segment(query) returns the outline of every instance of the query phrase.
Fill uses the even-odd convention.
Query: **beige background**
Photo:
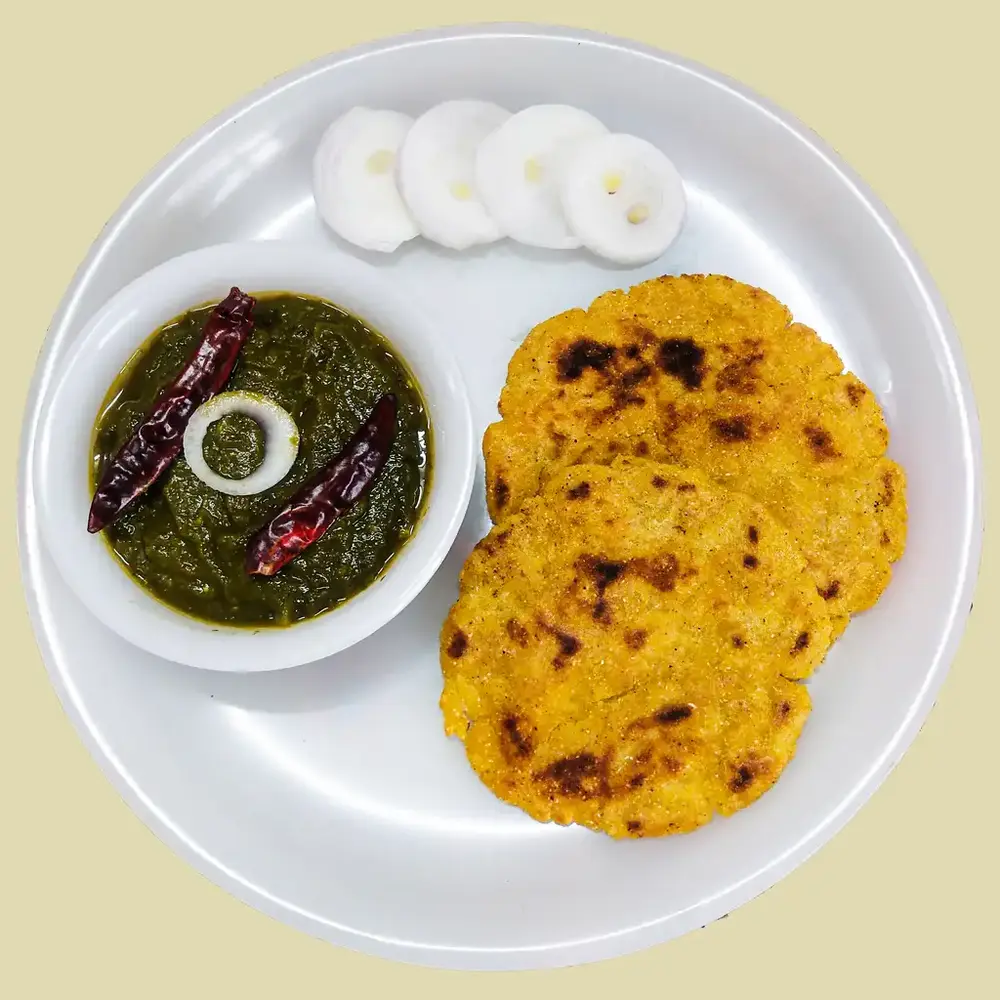
[[[0,582],[6,627],[0,690],[0,901],[7,926],[0,952],[0,996],[10,999],[96,995],[104,998],[406,996],[538,997],[571,989],[577,998],[637,995],[762,996],[805,992],[809,997],[996,996],[997,803],[1000,663],[995,637],[1000,570],[996,537],[989,539],[974,616],[937,708],[902,764],[849,827],[793,876],[725,920],[676,942],[630,958],[554,973],[475,976],[410,969],[334,949],[268,919],[231,898],[181,863],[129,812],[83,749],[50,688],[29,629],[18,576],[14,519],[16,436],[33,361],[59,298],[100,227],[145,171],[204,120],[267,79],[334,48],[417,26],[477,20],[531,20],[583,25],[641,39],[708,63],[778,101],[822,134],[868,179],[908,232],[936,277],[959,327],[978,390],[993,514],[1000,514],[997,270],[998,195],[996,13],[992,0],[951,0],[931,6],[895,0],[714,0],[702,3],[566,0],[341,4],[333,0],[128,2],[124,0],[22,4],[4,18],[2,153],[3,342],[8,390],[3,395],[4,531]]]

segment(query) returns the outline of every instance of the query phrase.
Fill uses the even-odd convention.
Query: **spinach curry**
[[[427,412],[415,381],[382,337],[331,303],[302,295],[264,294],[254,308],[255,328],[244,345],[225,391],[242,390],[268,397],[289,412],[299,428],[299,450],[294,466],[282,482],[257,496],[229,496],[212,490],[193,474],[182,455],[140,500],[103,531],[107,542],[131,575],[158,599],[178,610],[211,623],[256,627],[289,625],[322,614],[349,599],[376,579],[414,530],[428,485],[431,443]],[[318,540],[273,577],[250,577],[244,567],[247,541],[302,485],[334,456],[368,416],[375,399],[392,392],[397,400],[397,431],[387,463],[371,491]],[[95,427],[91,474],[95,482],[190,354],[213,306],[194,308],[155,332],[131,360],[109,390]],[[203,454],[214,471],[229,478],[243,478],[255,469],[263,457],[263,436],[255,420],[233,413],[213,424],[206,436]]]

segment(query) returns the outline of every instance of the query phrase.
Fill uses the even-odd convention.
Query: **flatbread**
[[[600,296],[587,310],[570,310],[535,327],[512,357],[499,405],[502,420],[488,427],[484,440],[488,505],[495,522],[516,509],[550,477],[579,462],[609,462],[619,455],[639,456],[699,469],[718,482],[762,501],[790,529],[840,630],[848,615],[872,606],[889,582],[892,562],[902,556],[906,533],[905,479],[902,469],[885,455],[889,434],[876,396],[855,375],[845,374],[838,353],[809,328],[793,321],[789,310],[768,293],[724,276],[668,276]]]
[[[471,766],[496,795],[542,821],[576,823],[619,837],[654,836],[686,831],[748,805],[771,787],[790,759],[811,706],[801,681],[821,662],[834,636],[834,623],[791,536],[761,503],[719,486],[697,471],[636,459],[619,459],[609,465],[584,464],[564,469],[480,542],[462,570],[459,597],[441,630],[442,708],[447,732],[463,740]]]

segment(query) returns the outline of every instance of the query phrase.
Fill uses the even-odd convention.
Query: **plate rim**
[[[957,332],[944,301],[925,265],[893,216],[864,181],[822,138],[791,114],[729,76],[674,53],[622,37],[568,26],[506,22],[452,25],[392,35],[328,53],[273,78],[220,111],[171,150],[142,177],[100,231],[70,281],[49,324],[29,386],[22,425],[18,466],[17,531],[21,580],[33,632],[51,682],[63,708],[94,761],[132,811],[160,841],[202,875],[243,902],[280,921],[331,943],[395,961],[449,969],[506,971],[564,967],[633,953],[707,925],[770,888],[829,842],[872,796],[909,748],[933,706],[963,636],[982,560],[983,486],[981,429],[974,393]],[[959,581],[948,612],[948,624],[930,662],[924,683],[894,735],[854,789],[793,846],[758,870],[688,910],[598,936],[541,945],[491,949],[437,945],[371,935],[312,914],[253,885],[187,837],[134,782],[93,723],[53,650],[34,582],[41,540],[28,538],[28,521],[35,517],[30,468],[39,415],[39,403],[56,374],[53,358],[64,346],[81,294],[113,239],[159,185],[226,125],[274,96],[330,69],[398,49],[475,39],[539,38],[615,50],[671,66],[725,91],[764,114],[817,155],[844,182],[880,228],[907,269],[942,346],[964,433],[966,492],[963,556]]]

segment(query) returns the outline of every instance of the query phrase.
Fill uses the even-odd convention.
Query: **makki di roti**
[[[791,757],[810,708],[809,692],[800,683],[821,661],[834,637],[833,622],[793,539],[762,503],[717,485],[699,472],[639,459],[620,459],[610,465],[578,465],[552,474],[543,489],[481,541],[462,570],[459,596],[441,632],[445,731],[462,739],[472,768],[495,794],[541,821],[579,824],[622,838],[685,832],[752,803],[774,783]]]
[[[571,309],[536,326],[513,355],[498,406],[502,419],[488,428],[484,440],[488,507],[495,522],[516,509],[552,475],[579,462],[608,462],[622,453],[698,468],[718,482],[763,501],[790,531],[804,554],[819,590],[842,629],[850,614],[872,606],[889,582],[891,564],[902,555],[907,530],[903,470],[885,455],[889,434],[876,396],[855,375],[845,373],[837,352],[811,329],[794,321],[788,309],[767,292],[719,275],[667,276],[598,297],[587,310]]]
[[[487,503],[496,526],[469,557],[441,637],[445,731],[462,739],[471,765],[493,793],[539,820],[580,824],[616,837],[654,836],[688,831],[751,803],[774,784],[791,758],[811,705],[804,681],[854,614],[872,606],[890,581],[891,565],[903,553],[906,531],[905,480],[901,468],[886,456],[889,434],[876,396],[858,378],[845,372],[836,351],[771,295],[723,275],[668,276],[602,295],[586,310],[569,310],[536,326],[513,356],[499,404],[501,419],[484,434]]]

